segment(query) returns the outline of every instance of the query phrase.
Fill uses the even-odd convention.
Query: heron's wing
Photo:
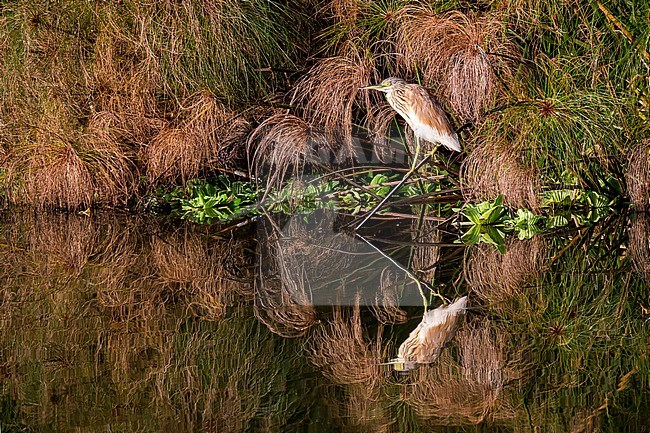
[[[398,357],[407,362],[428,363],[435,361],[443,347],[452,339],[460,322],[460,318],[464,314],[467,302],[467,297],[462,297],[449,305],[440,307],[425,313],[419,325],[410,333],[408,338],[399,346]]]
[[[420,86],[411,84],[408,90],[410,94],[412,103],[411,106],[414,117],[423,123],[445,135],[455,136],[455,132],[447,115],[435,97],[430,94],[426,89]]]
[[[467,298],[464,297],[457,300],[450,305],[426,312],[421,324],[417,329],[419,332],[418,336],[422,348],[418,362],[424,363],[433,362],[438,356],[443,347],[452,339],[459,324],[461,318],[465,311]]]

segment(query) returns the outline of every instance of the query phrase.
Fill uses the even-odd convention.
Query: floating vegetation
[[[505,235],[512,232],[521,240],[528,239],[543,232],[569,226],[571,223],[576,227],[586,227],[594,225],[604,218],[615,214],[618,198],[611,198],[593,191],[575,190],[554,190],[545,192],[542,201],[542,208],[547,213],[542,215],[533,212],[527,209],[517,209],[514,215],[503,203],[503,197],[499,196],[493,202],[469,203],[462,208],[454,209],[467,219],[459,224],[470,227],[460,238],[461,242],[471,245],[484,242],[494,245],[501,252],[505,252],[506,245]]]

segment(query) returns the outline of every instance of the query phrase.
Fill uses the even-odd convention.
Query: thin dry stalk
[[[373,144],[373,151],[379,161],[387,163],[396,162],[395,150],[391,142],[392,136],[391,129],[397,116],[396,111],[384,100],[381,102],[371,105],[367,111],[366,122],[369,136]]]
[[[630,154],[628,161],[628,167],[625,175],[627,184],[628,191],[632,204],[639,210],[650,210],[650,139],[641,142]]]
[[[519,63],[513,59],[519,58],[517,49],[505,36],[505,27],[503,17],[497,14],[464,14],[456,10],[442,15],[437,15],[425,8],[412,9],[405,16],[396,36],[396,48],[401,55],[398,60],[409,75],[416,76],[416,72],[421,72],[425,84],[435,86],[451,105],[455,113],[468,120],[480,119],[485,110],[493,106],[497,96],[506,92],[503,82],[511,82]]]
[[[470,201],[477,201],[491,200],[499,195],[503,196],[506,204],[516,208],[539,209],[538,184],[539,177],[536,169],[524,162],[522,157],[513,149],[504,143],[492,143],[484,141],[475,146],[463,163],[461,169],[461,177],[464,197]]]

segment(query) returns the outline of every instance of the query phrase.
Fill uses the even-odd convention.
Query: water
[[[456,234],[436,231],[434,222],[389,221],[363,231],[371,245],[340,230],[341,220],[332,214],[264,221],[220,233],[218,228],[118,215],[41,215],[17,213],[3,215],[0,240],[0,339],[0,424],[2,432],[34,431],[387,432],[473,431],[490,432],[648,432],[650,423],[648,343],[650,256],[648,215],[614,216],[589,229],[566,230],[524,241],[509,239],[505,255],[486,243],[470,247],[453,244]],[[420,320],[424,300],[406,269],[414,269],[448,299],[469,293],[472,309],[437,361],[409,373],[398,373],[380,364],[395,356],[399,345]],[[435,307],[441,303],[424,288],[425,299]]]

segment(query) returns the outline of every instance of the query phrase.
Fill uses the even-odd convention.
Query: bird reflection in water
[[[412,331],[407,339],[400,345],[397,357],[386,363],[398,371],[409,371],[415,369],[421,364],[430,364],[436,360],[444,347],[453,337],[467,306],[467,295],[448,305],[444,305],[433,310],[426,311],[419,325]]]

